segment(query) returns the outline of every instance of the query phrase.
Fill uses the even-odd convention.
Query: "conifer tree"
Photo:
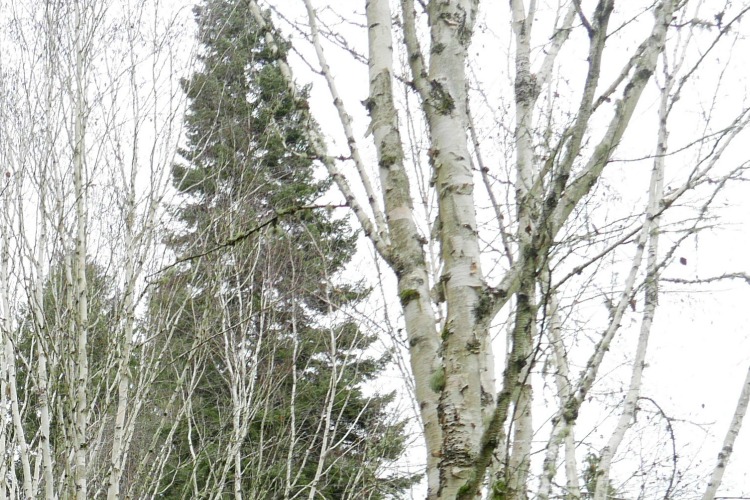
[[[314,491],[326,498],[379,498],[402,491],[415,478],[383,472],[383,466],[397,458],[403,449],[403,425],[391,419],[387,410],[392,395],[363,396],[361,385],[377,376],[387,359],[368,357],[365,353],[375,340],[337,313],[363,297],[363,287],[337,283],[335,278],[354,254],[356,237],[345,220],[333,218],[330,211],[314,208],[314,203],[330,188],[328,183],[317,180],[310,139],[311,121],[305,90],[290,89],[278,63],[287,47],[266,44],[266,27],[260,28],[242,0],[209,0],[195,9],[201,47],[198,70],[182,84],[189,100],[186,122],[186,146],[179,152],[183,160],[173,168],[174,185],[183,197],[175,212],[180,228],[167,237],[167,244],[182,261],[161,284],[166,292],[154,294],[154,302],[171,301],[172,307],[184,311],[176,321],[171,363],[190,362],[201,377],[189,392],[190,411],[173,438],[173,451],[161,495],[166,497],[213,496],[235,491],[249,498],[285,498]]]

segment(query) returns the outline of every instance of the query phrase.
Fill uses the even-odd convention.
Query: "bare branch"
[[[163,267],[158,271],[149,275],[152,276],[162,273],[182,263],[198,259],[235,245],[247,239],[268,227],[278,224],[282,218],[304,211],[311,210],[332,210],[336,208],[346,208],[350,205],[336,205],[326,204],[324,205],[309,205],[298,207],[293,207],[279,211],[274,211],[274,214],[267,218],[256,226],[228,239],[227,240],[201,252],[178,258],[173,262]]]
[[[387,242],[387,234],[385,218],[367,172],[354,135],[351,116],[347,112],[339,93],[322,47],[317,26],[317,16],[310,0],[304,0],[308,15],[308,22],[310,27],[312,40],[319,61],[321,73],[325,78],[347,140],[348,146],[370,206],[374,216],[378,237]]]
[[[310,130],[311,140],[318,160],[322,162],[344,197],[348,206],[353,210],[366,236],[372,240],[374,245],[384,258],[390,258],[390,249],[384,232],[385,228],[383,221],[378,219],[378,211],[373,212],[376,218],[374,223],[368,216],[361,203],[357,199],[346,177],[337,166],[335,160],[326,153],[325,140],[317,130]],[[265,27],[267,23],[256,1],[250,0],[249,4],[252,14],[260,26]],[[291,69],[286,61],[281,61],[282,71],[290,88],[295,90],[295,85]],[[272,46],[279,46],[269,29],[265,34]],[[374,203],[373,207],[377,208],[376,197],[368,193]],[[362,166],[359,162],[358,168]]]
[[[595,32],[593,28],[584,14],[581,8],[580,0],[573,0],[573,4],[581,22],[586,29],[588,33],[590,38],[593,38]]]

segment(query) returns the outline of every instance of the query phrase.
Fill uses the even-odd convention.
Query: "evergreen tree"
[[[416,478],[404,476],[381,477],[383,465],[397,458],[403,449],[403,425],[390,420],[387,408],[393,395],[364,396],[360,387],[378,374],[387,359],[372,359],[364,354],[375,339],[363,333],[350,321],[336,320],[336,312],[362,297],[364,290],[352,285],[334,285],[332,279],[353,256],[356,236],[345,221],[310,206],[328,190],[329,184],[316,179],[308,128],[315,126],[308,113],[307,92],[290,90],[277,64],[288,47],[271,47],[244,2],[238,0],[209,0],[195,9],[201,46],[200,69],[182,83],[190,102],[185,122],[187,145],[179,152],[184,161],[173,167],[174,186],[184,196],[174,213],[181,226],[165,242],[184,261],[166,277],[152,299],[162,310],[168,301],[174,309],[186,305],[176,321],[171,350],[173,363],[188,360],[202,376],[189,395],[191,410],[173,440],[173,450],[162,495],[166,497],[225,494],[239,487],[248,498],[279,498],[316,488],[322,498],[381,498],[404,490]],[[239,464],[228,454],[241,436]],[[239,421],[249,423],[238,433]],[[274,223],[253,231],[271,219]]]

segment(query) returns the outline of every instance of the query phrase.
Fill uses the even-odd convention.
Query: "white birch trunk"
[[[478,1],[431,2],[428,8],[428,20],[430,32],[430,58],[427,74],[412,74],[426,92],[422,94],[422,103],[431,139],[431,159],[435,174],[438,205],[438,238],[441,244],[441,260],[443,264],[441,283],[447,308],[445,324],[441,333],[443,384],[438,410],[443,436],[438,497],[474,496],[465,483],[479,480],[473,465],[479,454],[487,416],[494,406],[491,367],[487,365],[489,344],[487,319],[477,306],[486,290],[480,261],[476,215],[474,205],[474,183],[468,146],[466,96],[466,58],[478,6]],[[414,375],[417,386],[430,382]]]
[[[71,390],[74,391],[73,402],[74,439],[73,444],[74,461],[73,474],[76,498],[84,500],[88,497],[87,465],[88,441],[87,427],[88,423],[88,291],[86,273],[87,243],[87,231],[86,144],[86,130],[88,109],[87,100],[87,41],[82,30],[75,35],[73,98],[73,152],[72,156],[75,203],[76,225],[74,257],[72,261],[73,280],[71,292],[74,296],[75,316],[70,334],[75,343],[73,366],[74,370]],[[77,3],[74,9],[76,26],[83,28],[86,16],[80,11],[86,7]]]
[[[658,116],[659,122],[657,143],[654,164],[650,181],[648,205],[644,226],[644,233],[647,229],[649,241],[644,289],[644,306],[639,337],[633,362],[630,382],[623,405],[623,409],[615,429],[604,449],[600,453],[597,474],[596,488],[594,494],[594,500],[603,500],[608,496],[610,484],[609,479],[612,461],[627,431],[634,421],[642,382],[642,377],[646,364],[645,360],[652,326],[658,303],[659,269],[658,251],[659,245],[661,203],[663,198],[665,159],[668,149],[668,135],[667,122],[669,111],[673,78],[667,76],[667,82],[662,90]]]
[[[330,452],[334,446],[332,442],[331,435],[332,431],[335,431],[336,424],[334,419],[333,408],[335,402],[338,389],[339,376],[339,370],[336,362],[338,349],[337,345],[338,341],[334,328],[328,328],[329,336],[328,340],[329,346],[329,353],[332,363],[330,367],[329,386],[326,394],[326,398],[323,415],[321,415],[321,423],[323,427],[318,451],[319,455],[315,474],[309,485],[309,489],[308,500],[314,500],[318,495],[317,487],[323,475],[326,461]],[[326,290],[329,316],[332,312],[331,303],[327,288]]]
[[[734,445],[743,423],[750,400],[750,369],[748,369],[736,407],[732,420],[725,436],[721,450],[718,455],[717,463],[712,473],[701,500],[713,500],[720,486],[730,458],[734,449]]]
[[[506,370],[514,374],[509,377],[513,385],[514,400],[512,418],[514,434],[512,448],[505,474],[505,487],[509,498],[526,498],[526,486],[529,467],[533,423],[531,415],[532,393],[530,375],[533,364],[532,353],[536,319],[536,272],[539,265],[539,242],[533,238],[540,203],[537,194],[533,192],[533,127],[532,114],[539,91],[536,77],[531,73],[530,52],[530,35],[535,14],[532,3],[527,16],[522,1],[511,1],[512,21],[516,44],[515,104],[516,108],[516,122],[514,135],[516,144],[516,189],[518,226],[516,236],[518,241],[521,272],[519,289],[516,295],[515,327],[512,334],[512,346]]]
[[[435,327],[436,319],[430,298],[430,286],[426,262],[413,212],[411,190],[404,166],[404,156],[393,95],[393,69],[390,7],[387,0],[372,0],[367,3],[368,33],[370,52],[369,60],[370,92],[368,103],[371,119],[370,127],[376,147],[389,233],[394,251],[391,259],[386,258],[396,274],[400,299],[403,310],[410,347],[410,360],[415,383],[415,391],[421,414],[427,451],[428,497],[437,495],[440,488],[439,461],[442,454],[442,435],[438,419],[438,397],[444,383],[444,372],[437,365],[438,340]]]
[[[135,288],[137,259],[134,239],[136,210],[135,201],[135,181],[136,167],[132,165],[131,175],[127,187],[126,203],[124,209],[125,227],[124,244],[126,253],[125,272],[125,290],[122,308],[123,313],[122,330],[115,339],[118,357],[117,362],[117,407],[115,415],[114,431],[110,461],[110,471],[108,483],[107,498],[113,500],[120,498],[120,484],[125,463],[127,444],[125,440],[126,428],[126,418],[131,405],[130,392],[131,381],[130,372],[130,365],[135,322]]]
[[[2,416],[0,420],[0,497],[7,498],[11,496],[13,486],[8,466],[10,462],[9,457],[13,455],[14,444],[10,441],[8,416],[11,404],[7,379],[7,366],[9,362],[15,362],[13,358],[7,360],[5,349],[6,339],[10,333],[11,311],[8,310],[9,294],[8,284],[6,278],[9,265],[10,255],[8,244],[9,237],[8,233],[13,225],[13,215],[7,211],[8,200],[12,186],[12,181],[8,178],[4,178],[2,184],[3,191],[2,202],[2,214],[0,214],[0,412]],[[8,134],[4,130],[0,130],[0,158],[10,173],[12,155],[9,146]],[[10,110],[5,102],[0,101],[0,119],[4,122],[11,118]],[[3,73],[0,77],[0,88],[3,101],[9,99],[6,88],[6,77]]]
[[[572,499],[580,498],[580,489],[577,463],[576,458],[574,433],[577,414],[565,411],[566,405],[573,395],[570,380],[570,372],[561,333],[562,327],[562,322],[559,311],[559,302],[556,291],[550,290],[548,278],[542,278],[544,290],[548,302],[547,309],[547,316],[549,320],[549,340],[553,353],[553,366],[556,371],[554,376],[561,410],[553,419],[553,429],[548,442],[542,469],[540,484],[537,495],[540,500],[546,500],[550,497],[552,484],[557,473],[557,463],[560,445],[564,445],[565,453],[564,457],[567,495]],[[551,270],[547,268],[546,273],[551,275]]]
[[[233,332],[232,319],[229,314],[225,314],[224,322],[221,327],[224,332],[224,361],[227,367],[229,388],[232,404],[232,435],[226,455],[223,469],[218,484],[217,499],[223,495],[224,484],[230,469],[234,469],[233,495],[236,500],[243,498],[242,479],[242,446],[249,430],[250,418],[254,412],[255,398],[255,387],[260,351],[265,341],[264,327],[261,322],[258,338],[254,340],[255,348],[250,359],[246,359],[244,350],[240,346],[246,345],[249,341],[246,336],[235,336]],[[245,309],[245,304],[241,293],[235,299],[239,302],[239,317],[253,317],[254,311]]]
[[[4,412],[10,410],[8,415],[3,415],[3,420],[9,416],[13,426],[14,435],[13,446],[13,453],[21,461],[23,497],[33,498],[33,481],[30,464],[29,449],[21,419],[17,389],[16,368],[16,358],[14,345],[13,320],[14,312],[11,308],[9,295],[10,287],[9,275],[10,255],[10,237],[9,233],[13,210],[11,208],[10,197],[13,192],[13,181],[6,177],[5,182],[2,208],[5,215],[5,220],[0,231],[0,304],[2,308],[0,322],[0,337],[4,354],[2,358],[2,380],[5,385],[2,398],[4,405]]]
[[[292,380],[292,385],[290,393],[290,405],[289,409],[290,419],[290,430],[289,443],[286,461],[285,479],[284,500],[289,500],[292,486],[292,473],[294,465],[295,455],[295,447],[297,440],[297,431],[296,427],[297,407],[296,403],[297,399],[298,363],[299,338],[297,328],[297,316],[295,307],[292,313],[292,343],[293,341],[291,374]]]
[[[40,432],[39,448],[42,454],[44,495],[47,500],[56,498],[52,453],[50,438],[50,410],[49,383],[47,367],[47,355],[48,347],[43,340],[49,335],[44,312],[44,289],[43,282],[44,270],[43,266],[46,261],[47,239],[47,225],[49,217],[47,210],[47,191],[46,180],[50,161],[54,154],[54,140],[52,127],[48,127],[46,136],[47,160],[41,166],[40,172],[38,217],[39,237],[36,254],[33,310],[36,323],[36,331],[39,335],[40,348],[37,360],[37,386],[39,402]],[[46,0],[45,5],[45,18],[47,34],[46,71],[49,82],[53,81],[53,73],[57,58],[57,24],[53,18],[52,6]],[[52,118],[53,100],[52,86],[50,82],[46,94],[46,115]]]
[[[42,343],[37,359],[37,386],[39,402],[40,434],[39,447],[41,451],[43,470],[44,495],[47,500],[56,498],[54,475],[50,437],[49,384],[47,368],[47,346]],[[40,193],[41,200],[40,209],[41,225],[40,240],[37,246],[36,279],[34,286],[34,299],[33,310],[36,323],[36,330],[41,337],[45,335],[47,326],[43,311],[43,297],[42,270],[41,263],[45,261],[46,231],[46,221],[47,215],[44,200],[45,193],[43,189]]]

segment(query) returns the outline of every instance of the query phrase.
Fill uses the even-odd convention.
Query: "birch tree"
[[[747,107],[726,108],[727,80],[742,75],[737,62],[746,4],[726,5],[717,14],[701,2],[671,1],[616,5],[614,1],[541,3],[511,0],[505,8],[477,0],[413,1],[368,0],[353,18],[342,5],[330,7],[313,0],[302,0],[303,8],[267,2],[290,29],[305,32],[296,42],[299,53],[327,89],[341,130],[314,135],[317,159],[325,166],[373,246],[395,276],[425,445],[428,498],[473,498],[482,494],[500,499],[582,497],[578,426],[597,415],[596,405],[586,405],[613,360],[613,347],[627,345],[628,321],[637,322],[640,331],[628,362],[631,368],[610,437],[594,444],[595,499],[608,497],[615,459],[637,416],[662,277],[678,256],[686,241],[707,227],[707,218],[726,186],[745,178],[745,164],[728,154],[747,127]],[[359,89],[369,120],[362,123],[352,117],[363,117],[341,80],[353,70],[333,63],[348,58],[367,63],[368,89]],[[508,62],[485,54],[504,50],[502,30],[510,34]],[[684,126],[691,106],[706,110],[688,132]],[[555,409],[543,408],[547,380],[555,388]],[[705,90],[695,91],[700,74],[715,73]],[[676,492],[673,480],[659,494],[668,497]],[[631,165],[652,164],[650,177]],[[250,9],[262,20],[262,6],[250,1]],[[680,139],[670,138],[670,130],[679,125]],[[645,127],[656,132],[645,138],[638,132]],[[588,338],[574,333],[584,323]],[[604,304],[597,310],[589,308],[592,299]],[[614,178],[628,187],[613,187]],[[338,152],[328,153],[329,141]]]

